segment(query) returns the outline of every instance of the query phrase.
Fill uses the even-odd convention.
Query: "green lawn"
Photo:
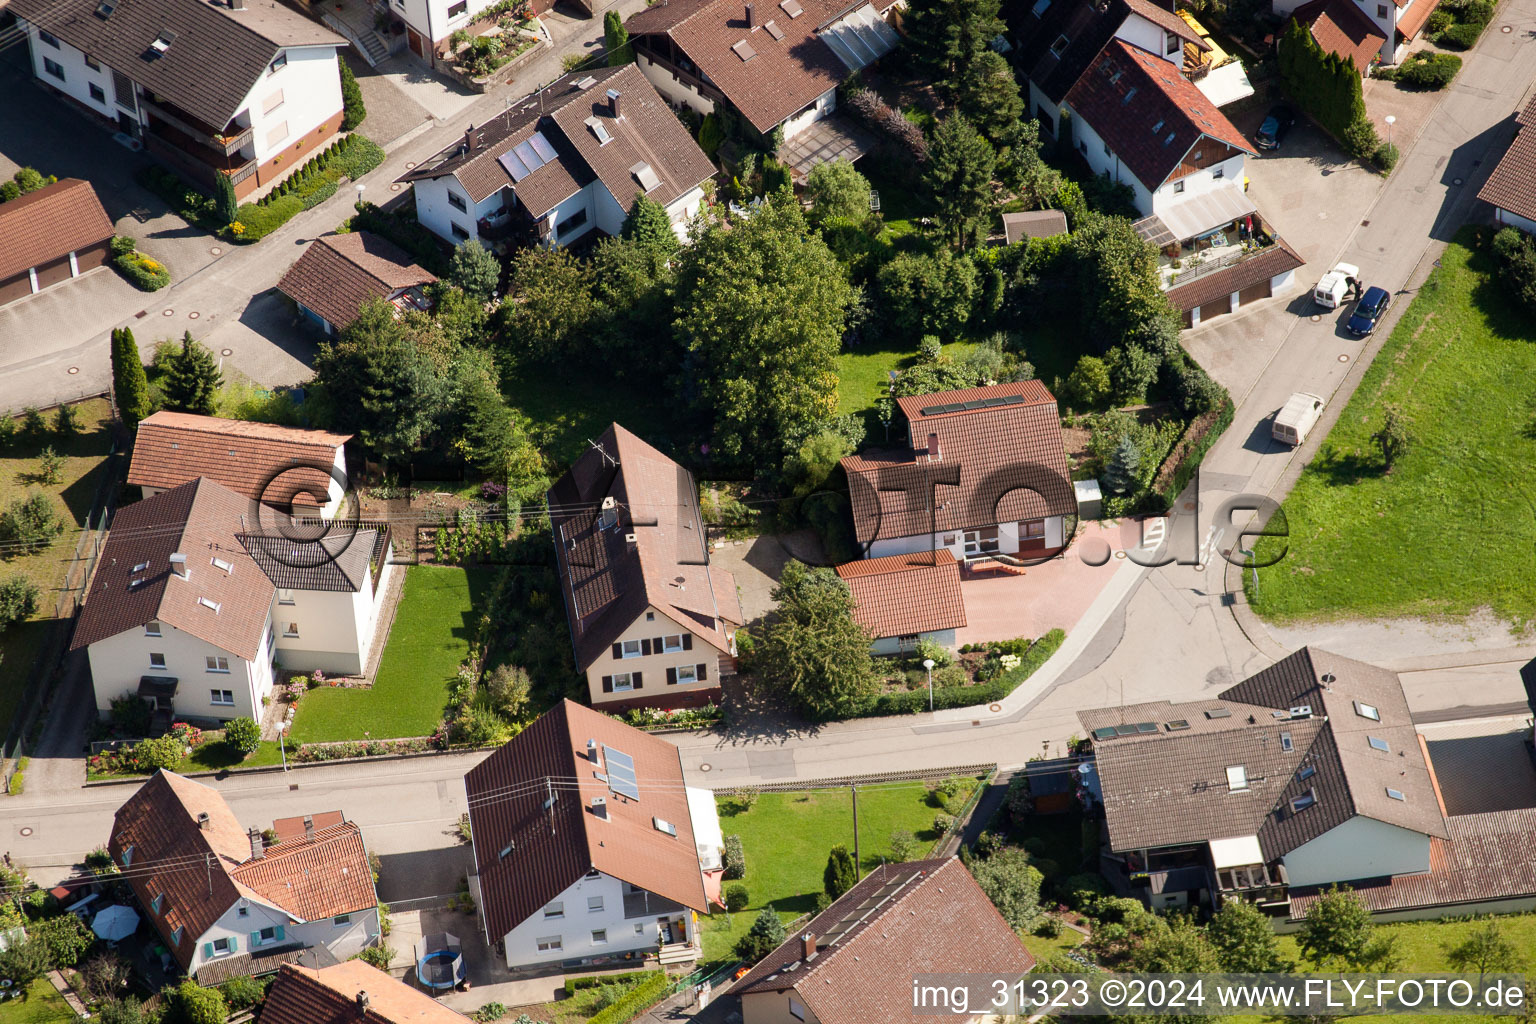
[[[1261,572],[1256,593],[1246,572],[1249,600],[1260,614],[1280,621],[1368,616],[1464,616],[1484,605],[1517,626],[1529,626],[1536,609],[1536,590],[1530,586],[1536,523],[1526,479],[1536,457],[1531,381],[1536,375],[1536,323],[1516,309],[1494,277],[1491,257],[1469,249],[1473,229],[1464,229],[1394,330],[1318,454],[1282,506],[1289,523],[1289,539],[1263,539],[1258,546],[1261,558],[1289,545],[1283,560]],[[1379,428],[1387,402],[1402,409],[1415,442],[1391,473],[1384,473],[1371,434]]]
[[[525,374],[512,371],[505,382],[504,392],[508,402],[530,418],[529,433],[555,467],[561,470],[587,449],[589,440],[595,439],[617,419],[645,440],[666,450],[665,438],[661,436],[675,429],[685,406],[666,385],[665,375],[635,374],[620,380],[598,371],[529,367]],[[670,330],[664,324],[658,330]]]
[[[32,983],[24,999],[10,999],[0,1003],[0,1024],[64,1024],[77,1020],[75,1014],[46,978],[41,978]]]
[[[873,347],[843,352],[837,358],[838,390],[838,415],[861,413],[873,409],[875,401],[889,393],[888,371],[905,369],[916,361],[917,355],[915,348],[910,351]],[[944,353],[957,360],[965,356],[973,346],[964,342],[954,342],[944,346]]]
[[[752,808],[741,812],[730,797],[718,798],[723,832],[742,836],[747,871],[741,881],[749,890],[748,910],[728,915],[717,908],[703,924],[704,962],[732,960],[731,946],[747,931],[760,908],[771,905],[787,921],[815,909],[815,894],[823,890],[823,872],[831,846],[842,844],[853,850],[852,797],[846,789],[761,794]],[[929,802],[928,789],[920,782],[896,786],[860,791],[858,800],[861,871],[865,874],[889,857],[891,832],[902,828],[914,833],[924,849],[938,837],[931,829],[939,809]]]
[[[0,736],[7,731],[27,685],[35,681],[37,664],[54,626],[54,611],[79,531],[89,513],[111,443],[108,429],[110,410],[104,399],[93,399],[76,404],[82,432],[67,440],[52,434],[53,413],[47,415],[48,433],[36,438],[20,432],[0,452],[0,507],[25,496],[34,488],[49,494],[67,526],[61,537],[39,552],[0,558],[0,577],[22,572],[41,589],[40,609],[28,622],[16,624],[0,635]],[[59,484],[43,484],[38,456],[49,444],[65,459]]]
[[[291,736],[293,743],[322,742],[355,739],[404,737],[429,735],[438,727],[447,699],[447,689],[467,651],[479,605],[495,578],[493,567],[460,567],[410,566],[407,571],[403,593],[373,687],[367,690],[322,687],[307,692],[300,701]]]
[[[1023,946],[1039,961],[1069,951],[1086,941],[1086,936],[1075,930],[1063,926],[1059,934],[1054,938],[1041,937],[1027,931],[1020,936]]]

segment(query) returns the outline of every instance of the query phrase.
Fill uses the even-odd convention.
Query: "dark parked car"
[[[1277,105],[1270,109],[1261,125],[1256,138],[1259,148],[1277,150],[1288,130],[1295,122],[1295,115],[1292,109],[1285,105]]]
[[[1347,322],[1347,329],[1355,336],[1360,337],[1370,334],[1390,306],[1391,294],[1383,288],[1374,286],[1366,289],[1355,310]]]

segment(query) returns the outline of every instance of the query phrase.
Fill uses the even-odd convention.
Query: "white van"
[[[1345,263],[1339,263],[1328,273],[1321,278],[1314,289],[1313,296],[1316,303],[1324,308],[1335,309],[1343,303],[1348,287],[1348,282],[1352,279],[1358,281],[1360,273],[1358,267]]]
[[[1309,393],[1294,393],[1275,416],[1272,428],[1273,439],[1295,446],[1300,445],[1306,438],[1307,434],[1320,417],[1324,404],[1324,399]]]

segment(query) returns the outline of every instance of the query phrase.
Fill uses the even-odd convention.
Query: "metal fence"
[[[716,794],[789,792],[798,790],[844,788],[890,782],[915,781],[938,781],[951,776],[989,776],[997,770],[996,762],[945,767],[815,779],[797,779],[757,784],[733,784],[723,782],[711,788]]]

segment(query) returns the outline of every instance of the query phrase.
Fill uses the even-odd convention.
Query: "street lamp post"
[[[1391,140],[1392,136],[1392,127],[1395,123],[1396,119],[1394,115],[1388,114],[1384,119],[1387,129],[1388,138],[1387,143],[1390,150],[1392,144]]]
[[[367,187],[365,183],[358,182],[355,187],[357,198],[357,203],[361,205],[364,193]]]
[[[927,672],[927,681],[929,700],[929,709],[931,713],[934,710],[933,703],[932,670],[936,664],[931,658],[923,660],[923,664]]]

